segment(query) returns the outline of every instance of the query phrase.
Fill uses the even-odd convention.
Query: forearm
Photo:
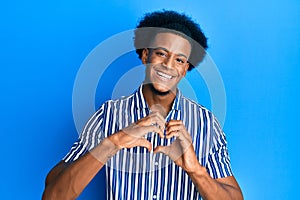
[[[56,200],[69,200],[77,198],[83,190],[88,184],[104,165],[110,157],[114,155],[118,151],[115,147],[108,139],[104,139],[103,141],[90,152],[89,152],[71,164],[57,175],[46,187],[43,196],[43,200],[49,200],[47,199]]]
[[[199,165],[197,170],[188,173],[189,176],[204,200],[221,200],[219,199],[226,200],[242,200],[243,198],[241,191],[234,178],[234,177],[229,178],[232,179],[230,184],[226,184],[221,182],[216,179],[211,178],[211,176],[207,173],[206,168]]]

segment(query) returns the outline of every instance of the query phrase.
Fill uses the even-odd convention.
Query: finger
[[[173,137],[179,138],[181,134],[182,133],[178,130],[174,130],[176,131],[168,132],[170,133],[166,134],[166,137],[165,135],[166,139],[169,139]]]
[[[153,104],[150,108],[151,111],[154,112],[159,112],[164,118],[167,114],[166,110],[162,105],[158,104]]]
[[[177,120],[172,120],[166,123],[166,128],[174,126],[184,126],[182,122],[183,121]]]
[[[156,126],[152,125],[144,127],[143,128],[143,132],[145,132],[144,136],[145,135],[150,132],[154,132],[158,134],[159,134],[160,137],[164,138],[164,135],[163,130],[162,130]]]
[[[161,133],[163,133],[165,129],[165,123],[164,121],[160,121],[158,118],[152,117],[154,118],[148,119],[147,125],[145,124],[144,126],[153,126],[159,128]]]
[[[151,119],[151,122],[147,125],[156,126],[162,130],[163,132],[165,128],[165,123],[162,121],[160,121],[156,119]]]
[[[159,113],[155,112],[156,113],[151,113],[147,116],[146,117],[141,119],[136,122],[137,125],[142,126],[146,126],[155,125],[157,126],[163,130],[164,130],[165,126],[165,119],[163,118],[162,117]]]
[[[155,124],[159,125],[160,128],[164,129],[165,127],[165,119],[162,117],[160,113],[156,112],[149,115],[149,117],[148,124],[150,121],[150,124]]]
[[[182,121],[180,120],[171,120],[165,124],[167,125],[165,126],[170,126],[179,125],[183,125],[184,126]]]
[[[160,121],[164,123],[165,123],[165,119],[161,113],[159,112],[152,112],[152,114],[156,116],[159,120]]]
[[[184,137],[186,138],[190,138],[190,135],[187,130],[185,126],[182,121],[178,120],[173,120],[169,121],[166,125],[167,129],[166,127],[166,135],[170,134],[168,132],[168,130],[171,134],[172,131],[179,132],[178,136]],[[175,135],[176,137],[176,132]]]
[[[122,128],[122,132],[130,136],[135,138],[139,138],[143,137],[150,132],[154,132],[159,134],[161,136],[159,137],[164,137],[164,135],[163,130],[158,127],[159,126],[151,125],[145,126],[141,126],[137,124],[131,124],[131,125],[123,129]]]
[[[165,115],[161,113],[163,112],[158,111],[153,111],[149,114],[156,115],[163,121],[165,121]]]
[[[167,126],[166,131],[166,138],[168,138],[168,139],[172,137],[179,137],[182,131],[182,125],[174,125],[170,126]]]
[[[154,150],[153,152],[156,153],[163,153],[168,156],[169,154],[169,146],[157,146]]]
[[[182,154],[182,152],[180,148],[174,148],[174,146],[170,145],[172,146],[158,146],[154,149],[154,153],[162,153],[171,158],[171,160],[176,161]]]
[[[137,143],[137,146],[139,146],[147,148],[148,151],[150,152],[152,149],[152,145],[148,140],[144,138],[140,138]]]

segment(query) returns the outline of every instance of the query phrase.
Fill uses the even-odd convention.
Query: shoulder
[[[213,115],[211,111],[207,108],[194,100],[193,100],[182,95],[181,98],[181,105],[186,108],[189,107],[190,107],[195,110],[195,108],[197,112],[201,112],[206,113],[212,117],[213,117]]]
[[[195,101],[188,98],[184,96],[182,96],[180,102],[181,100],[180,106],[181,104],[181,110],[184,114],[189,116],[189,118],[194,120],[196,118],[198,119],[200,123],[205,124],[208,126],[216,127],[219,131],[222,129],[216,117],[213,112],[204,106]]]
[[[123,96],[117,99],[111,99],[106,101],[100,106],[99,111],[106,111],[111,109],[118,108],[120,106],[124,106],[124,104],[132,104],[132,103],[134,100],[134,93],[128,96]]]

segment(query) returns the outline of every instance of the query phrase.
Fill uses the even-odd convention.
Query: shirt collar
[[[135,99],[134,103],[136,108],[139,109],[147,109],[149,110],[148,104],[146,103],[146,99],[145,99],[142,91],[143,85],[144,84],[141,84],[134,94],[134,99]],[[181,106],[180,105],[181,100],[182,98],[182,94],[180,90],[178,89],[177,88],[177,93],[173,103],[171,111],[172,110],[179,110]]]
[[[135,99],[134,103],[136,108],[139,109],[149,109],[145,99],[142,91],[143,85],[141,84],[134,94],[134,101]]]

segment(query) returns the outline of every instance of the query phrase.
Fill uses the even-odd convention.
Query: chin
[[[167,88],[160,85],[158,85],[151,83],[150,85],[151,89],[155,94],[163,96],[166,95],[170,94],[172,91],[170,88]]]

